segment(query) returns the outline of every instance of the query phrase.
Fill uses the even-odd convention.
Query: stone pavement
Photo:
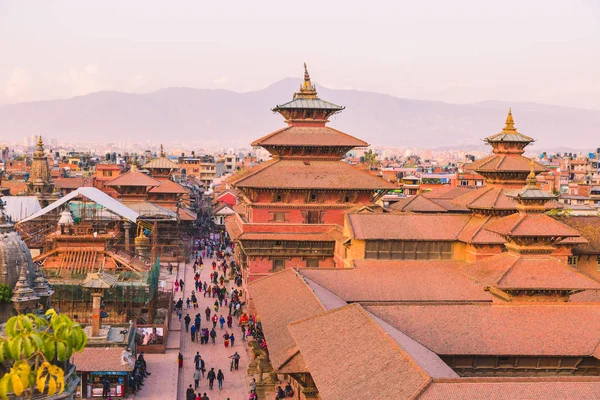
[[[217,333],[216,344],[201,345],[197,342],[192,342],[190,334],[186,333],[182,317],[182,353],[184,357],[184,367],[182,372],[183,384],[179,389],[179,399],[185,400],[185,391],[189,385],[193,383],[194,364],[193,359],[197,351],[205,362],[207,374],[213,367],[216,373],[221,368],[225,377],[222,390],[218,390],[216,380],[213,390],[209,390],[206,377],[201,381],[197,392],[206,392],[210,400],[244,400],[248,398],[246,372],[249,358],[246,342],[241,341],[241,330],[234,317],[233,329],[228,330],[226,323],[222,331],[217,323]],[[204,311],[208,305],[214,313],[213,304],[215,299],[196,294],[198,301],[198,309],[194,310],[192,305],[191,310],[186,309],[185,301],[194,289],[194,279],[193,264],[189,264],[185,273],[184,302],[183,318],[189,312],[192,321],[198,312],[202,318],[201,327],[212,327],[212,322],[206,322]],[[212,270],[212,259],[204,259],[204,266],[200,274],[200,281],[209,281]],[[230,357],[236,350],[241,356],[239,370],[230,372]],[[226,331],[235,335],[235,347],[224,348],[222,336]],[[219,309],[219,315],[227,316],[229,308],[224,306]],[[228,294],[233,286],[233,282],[225,283]],[[176,296],[176,301],[180,296]]]
[[[216,380],[212,391],[208,389],[208,381],[205,376],[200,382],[197,392],[206,393],[210,400],[244,400],[248,398],[246,371],[249,359],[248,354],[247,342],[241,341],[241,330],[234,317],[233,329],[228,330],[226,323],[222,331],[217,323],[217,333],[216,344],[201,345],[197,342],[192,342],[190,334],[185,332],[183,318],[188,312],[193,321],[196,314],[200,313],[202,318],[201,327],[212,327],[212,322],[206,322],[204,311],[208,305],[214,313],[213,304],[215,299],[196,294],[198,301],[198,309],[186,309],[185,300],[191,295],[191,291],[195,290],[194,281],[193,263],[189,263],[184,267],[182,263],[176,277],[184,277],[184,307],[182,321],[178,320],[177,315],[173,313],[167,345],[167,354],[149,354],[145,356],[151,376],[145,379],[145,384],[141,391],[136,395],[134,399],[163,400],[185,400],[185,392],[189,385],[194,384],[193,379],[194,367],[193,358],[198,350],[205,363],[207,372],[212,368],[223,371],[225,377],[222,390],[218,389]],[[212,259],[204,259],[204,267],[200,274],[200,281],[209,281],[212,270]],[[235,347],[224,348],[222,335],[227,331],[235,334]],[[239,370],[230,372],[230,357],[236,350],[241,356]],[[184,357],[184,365],[183,369],[178,369],[177,357],[180,350]],[[221,307],[219,315],[227,316],[229,307]],[[181,290],[174,295],[174,303],[181,297]],[[171,277],[167,275],[160,278],[171,282],[175,276]],[[234,283],[225,283],[229,293]],[[168,281],[168,288],[172,285]]]

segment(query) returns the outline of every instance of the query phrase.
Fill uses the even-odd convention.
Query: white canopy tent
[[[63,197],[37,212],[22,220],[18,223],[24,223],[39,217],[55,209],[80,196],[84,197],[100,205],[106,209],[123,218],[133,222],[137,221],[139,214],[135,211],[96,188],[92,187],[81,187],[76,190]]]

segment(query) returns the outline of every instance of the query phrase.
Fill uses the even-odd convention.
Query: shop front
[[[80,385],[77,391],[79,398],[90,398],[103,397],[105,385],[108,389],[108,393],[114,398],[126,398],[129,391],[129,377],[133,372],[136,358],[125,349],[117,347],[112,348],[85,348],[82,353],[77,353],[73,360],[77,370],[77,373],[81,379]]]

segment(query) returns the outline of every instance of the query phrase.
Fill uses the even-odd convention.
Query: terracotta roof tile
[[[76,366],[77,371],[89,372],[100,371],[133,371],[132,367],[128,365],[122,365],[121,358],[122,348],[114,347],[107,348],[87,347],[82,352],[73,354],[73,362]]]
[[[431,199],[453,199],[466,193],[468,193],[474,190],[473,188],[464,187],[460,186],[443,186],[434,190],[423,193],[422,196]]]
[[[369,143],[332,128],[325,126],[306,127],[296,126],[288,126],[288,127],[278,130],[251,143],[252,146],[319,146],[342,147],[367,147]]]
[[[144,173],[137,171],[130,171],[105,183],[106,186],[141,186],[152,187],[159,186],[160,182]]]
[[[418,195],[402,199],[395,203],[390,206],[390,209],[398,211],[407,212],[430,213],[435,213],[446,212],[447,210],[443,207],[437,204],[433,201],[423,196]]]
[[[586,377],[552,377],[547,379],[533,378],[528,378],[520,380],[513,378],[498,379],[494,380],[487,378],[473,378],[458,380],[454,382],[433,382],[419,398],[423,400],[461,400],[465,399],[496,400],[514,399],[543,400],[588,399],[600,398],[600,380]]]
[[[600,305],[559,303],[547,304],[497,304],[482,303],[477,305],[372,305],[364,306],[367,310],[408,335],[439,355],[467,355],[472,354],[483,355],[590,356],[595,352],[600,340]]]
[[[501,289],[545,289],[549,290],[590,289],[600,289],[600,284],[591,279],[553,257],[549,255],[521,255],[507,252],[472,263],[465,264],[461,269],[464,274],[487,286],[495,286]]]
[[[488,231],[484,229],[485,224],[492,220],[490,217],[485,217],[473,216],[469,221],[469,222],[459,234],[458,239],[459,240],[465,243],[476,244],[504,244],[505,240],[499,235],[493,232]]]
[[[576,237],[581,235],[578,231],[560,222],[545,214],[520,214],[516,213],[502,218],[497,219],[485,225],[485,229],[502,235],[517,237]]]
[[[91,186],[91,180],[83,177],[75,177],[71,178],[58,178],[54,179],[55,187],[61,189],[76,189],[83,186]]]
[[[406,301],[491,301],[493,297],[480,286],[463,275],[460,271],[460,266],[465,263],[458,261],[416,261],[354,260],[354,269],[299,269],[302,275],[349,302]]]
[[[464,170],[471,171],[481,172],[502,171],[507,171],[528,172],[531,170],[530,159],[519,154],[492,154],[492,155],[465,166]],[[547,171],[547,168],[535,162],[534,171],[538,173]]]
[[[179,184],[168,179],[157,179],[161,185],[151,188],[149,193],[166,193],[185,194],[189,193],[188,189]]]
[[[469,221],[471,217],[470,215],[422,214],[374,214],[364,213],[362,214],[347,214],[348,221],[352,235],[354,239],[373,240],[377,239],[382,240],[413,240],[436,241],[455,241],[461,231]]]
[[[273,366],[276,370],[292,357],[297,351],[295,342],[287,328],[289,323],[324,312],[325,308],[300,276],[292,269],[288,269],[254,281],[249,284],[249,291],[253,299],[262,324],[269,351],[269,356]]]
[[[342,161],[313,160],[309,161],[282,159],[265,166],[233,183],[236,187],[302,189],[306,188],[323,189],[361,189],[365,190],[394,189],[394,185],[382,179],[361,171]]]
[[[419,394],[431,379],[424,371],[396,342],[379,327],[359,305],[350,305],[301,321],[291,324],[289,328],[299,348],[318,389],[320,398],[325,400],[394,399],[407,399]]]

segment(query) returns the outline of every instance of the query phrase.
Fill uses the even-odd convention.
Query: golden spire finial
[[[160,144],[160,157],[165,157],[164,149],[163,148],[163,144]]]
[[[537,187],[537,181],[535,171],[535,162],[532,158],[530,161],[530,172],[527,178],[527,183],[529,187]]]
[[[306,86],[310,86],[311,82],[310,81],[310,77],[307,69],[307,65],[305,61],[304,66],[304,85]]]
[[[41,134],[38,138],[37,145],[37,149],[35,150],[43,152],[44,150],[42,137]]]
[[[515,127],[514,126],[514,120],[512,114],[512,110],[510,107],[507,115],[506,124],[503,130],[506,131],[516,131]]]
[[[306,63],[304,63],[304,81],[300,88],[300,92],[294,94],[294,98],[317,98],[317,94],[315,86],[311,82],[309,73],[308,72]]]

